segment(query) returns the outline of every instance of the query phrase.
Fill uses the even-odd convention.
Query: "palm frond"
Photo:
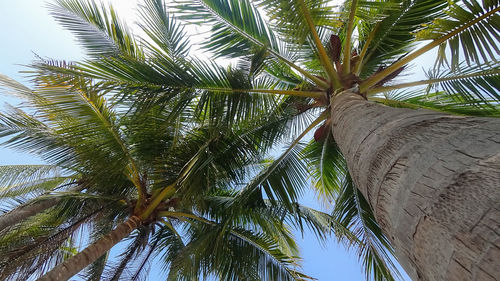
[[[67,257],[66,248],[71,245],[67,243],[74,240],[74,236],[77,236],[87,222],[95,217],[102,210],[102,206],[96,208],[96,206],[87,205],[88,201],[73,201],[66,201],[65,208],[54,208],[47,212],[41,213],[20,224],[14,229],[0,237],[0,247],[4,254],[0,260],[0,274],[3,279],[9,276],[12,278],[28,279],[29,276],[39,276],[56,264],[62,262],[63,258]]]
[[[394,280],[401,277],[393,261],[394,251],[389,241],[382,231],[379,225],[376,221],[369,205],[360,192],[354,185],[350,176],[346,173],[339,195],[336,199],[332,216],[344,226],[352,231],[357,238],[361,241],[354,244],[364,267],[367,280],[383,281],[388,280]]]
[[[479,5],[474,8],[470,8],[471,4],[467,5],[472,12],[468,13],[463,8],[462,10],[466,12],[458,12],[457,17],[464,16],[465,20],[455,22],[456,24],[453,28],[444,30],[439,36],[427,44],[404,56],[395,61],[389,66],[386,68],[381,69],[360,84],[360,91],[363,92],[377,84],[393,74],[398,74],[407,64],[423,54],[440,45],[448,41],[453,44],[452,51],[458,54],[459,48],[458,40],[462,37],[464,43],[462,46],[466,52],[476,52],[476,48],[481,49],[482,47],[475,46],[472,41],[470,32],[475,28],[482,25],[486,21],[496,18],[496,13],[500,12],[500,7],[498,3],[491,9],[484,9]],[[458,55],[453,55],[454,59],[452,62],[452,70],[459,62]],[[454,7],[459,7],[452,4],[450,9],[454,10]],[[442,56],[442,47],[439,52]],[[424,34],[428,34],[428,32],[424,32]],[[485,37],[487,34],[483,34]]]
[[[140,13],[143,22],[138,24],[154,44],[153,44],[148,40],[144,40],[144,42],[155,55],[155,56],[166,55],[173,57],[183,57],[187,56],[190,48],[188,38],[183,26],[171,15],[168,13],[166,3],[162,0],[147,0],[144,5],[141,6]]]
[[[193,217],[195,219],[191,223],[189,241],[184,249],[173,263],[174,268],[193,262],[200,271],[201,276],[207,276],[212,273],[224,280],[307,280],[306,276],[293,269],[294,259],[281,252],[279,246],[273,237],[261,232],[257,232],[234,226],[230,226],[226,223],[217,223]],[[226,259],[229,254],[233,259]],[[237,264],[246,266],[235,266]]]
[[[250,1],[222,0],[198,0],[194,1],[177,1],[174,7],[180,19],[185,20],[197,24],[212,24],[212,31],[210,39],[202,43],[202,45],[217,56],[228,56],[232,57],[237,56],[246,55],[254,53],[255,46],[264,46],[278,52],[278,45],[277,38],[259,12]]]
[[[480,101],[483,103],[489,100],[492,100],[496,102],[500,101],[500,63],[494,63],[492,64],[485,64],[472,67],[460,67],[461,71],[455,71],[451,70],[447,71],[432,70],[427,73],[428,79],[437,81],[434,85],[430,83],[431,89],[437,90],[441,89],[446,93],[456,96],[461,96],[463,100],[471,104]]]
[[[54,189],[69,179],[61,175],[61,170],[57,167],[52,165],[9,165],[7,166],[0,166],[0,200],[3,200],[7,198],[14,198],[18,196],[27,195],[35,196]]]
[[[461,115],[498,117],[500,114],[500,108],[496,100],[475,100],[472,102],[465,100],[462,95],[456,94],[451,94],[444,92],[439,92],[429,93],[424,89],[420,90],[412,91],[395,91],[386,93],[387,98],[373,98],[374,101],[394,107],[410,108],[415,109],[421,108]]]
[[[337,7],[329,1],[323,0],[319,1],[297,0],[292,1],[278,0],[264,0],[257,1],[258,5],[264,9],[273,26],[285,40],[295,45],[300,46],[307,44],[307,38],[311,35],[311,31],[308,25],[305,12],[308,13],[314,26],[320,29],[317,33],[321,33],[325,29],[332,29],[342,25],[337,16],[338,16]]]
[[[451,69],[454,70],[459,67],[462,56],[469,66],[473,63],[479,64],[491,61],[496,61],[500,52],[498,45],[500,38],[499,34],[500,30],[500,17],[498,13],[500,10],[500,1],[484,1],[480,4],[475,0],[464,0],[449,5],[445,12],[446,16],[435,19],[431,25],[417,34],[419,39],[437,39],[448,35],[453,32],[454,36],[444,43],[442,48],[448,44],[450,49],[451,57]],[[446,52],[439,52],[438,61],[446,61]]]
[[[194,1],[181,1],[175,7],[180,14],[179,18],[197,23],[207,23],[207,21],[212,24],[213,36],[203,45],[210,50],[214,51],[216,55],[235,57],[254,55],[261,51],[267,50],[271,56],[285,63],[319,85],[323,86],[327,86],[323,81],[312,75],[293,62],[295,60],[285,44],[281,43],[277,36],[274,34],[273,30],[260,14],[259,10],[248,0],[243,1],[237,0],[198,0]]]
[[[302,153],[308,164],[309,170],[315,183],[316,190],[323,196],[331,200],[340,194],[340,189],[343,177],[347,171],[344,162],[345,161],[337,145],[333,140],[333,136],[328,133],[324,141],[320,142],[312,141],[305,147]]]
[[[129,270],[127,268],[131,262],[133,262],[134,257],[137,256],[138,252],[142,250],[147,243],[149,238],[150,233],[148,231],[144,231],[141,227],[137,233],[129,239],[133,241],[129,244],[124,252],[120,254],[119,258],[121,258],[118,263],[111,265],[109,269],[108,268],[104,274],[104,280],[114,281],[118,281],[121,277],[124,272]]]
[[[103,4],[99,5],[92,1],[61,0],[57,0],[55,4],[48,5],[54,18],[66,28],[73,32],[80,42],[87,50],[88,54],[95,58],[103,56],[127,55],[135,57],[143,57],[142,52],[127,27],[116,15],[115,11],[111,5],[108,10]]]
[[[446,7],[447,2],[443,0],[403,0],[399,1],[394,1],[395,5],[389,5],[376,12],[386,17],[375,23],[366,25],[362,30],[362,35],[364,38],[361,44],[366,50],[366,54],[363,58],[359,72],[361,78],[365,78],[372,74],[378,67],[384,64],[389,64],[409,51],[415,41],[415,36],[414,32],[419,30],[424,25],[431,23],[435,17],[442,14],[442,10]],[[363,44],[369,44],[364,47]]]
[[[287,148],[283,154],[273,161],[265,168],[260,171],[241,191],[240,197],[245,200],[247,196],[252,196],[258,190],[263,189],[272,203],[278,198],[281,203],[291,210],[293,209],[293,202],[297,202],[299,195],[305,185],[305,177],[303,163],[300,159],[300,154],[301,146],[299,143],[302,137],[319,124],[325,118],[325,114],[322,114],[303,131]]]
[[[0,137],[8,137],[2,144],[7,147],[30,153],[38,153],[43,156],[52,157],[56,158],[71,154],[72,150],[67,146],[63,144],[63,142],[53,128],[51,128],[46,124],[33,116],[28,114],[20,109],[9,107],[7,114],[1,113],[0,116]]]
[[[0,74],[0,90],[4,91],[8,94],[22,99],[25,99],[31,95],[32,90],[15,80],[10,78],[6,75]]]

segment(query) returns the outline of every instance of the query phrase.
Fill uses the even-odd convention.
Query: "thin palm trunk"
[[[46,210],[55,206],[61,201],[61,198],[56,197],[50,199],[39,201],[32,202],[31,201],[12,210],[0,216],[0,231],[12,226]],[[84,187],[84,185],[78,185],[66,191],[72,192],[76,192],[81,191]],[[67,185],[63,185],[62,187]]]
[[[0,217],[0,231],[1,231],[20,222],[21,222],[32,216],[42,212],[56,205],[60,202],[60,199],[56,198],[37,202],[27,205],[21,206],[1,216]]]
[[[135,229],[140,226],[142,222],[138,216],[131,216],[128,220],[120,224],[112,231],[108,234],[104,236],[88,247],[81,252],[55,267],[49,272],[40,278],[39,281],[58,281],[67,280],[71,277],[76,274],[84,268],[92,263],[111,249],[115,245],[130,234]]]
[[[370,102],[348,91],[332,100],[332,131],[335,139],[346,159],[352,177],[356,185],[367,199],[373,209],[377,220],[395,248],[398,259],[413,280],[499,280],[500,236],[500,119],[454,116],[430,111],[388,107]]]

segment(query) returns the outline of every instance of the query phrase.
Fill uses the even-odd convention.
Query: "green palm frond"
[[[456,94],[451,94],[444,92],[427,93],[424,88],[423,90],[409,91],[397,91],[386,93],[387,98],[373,98],[374,101],[385,104],[389,106],[416,109],[420,108],[444,112],[461,115],[480,116],[487,116],[496,117],[500,116],[500,108],[496,100],[476,100],[472,102],[465,100],[462,95]]]
[[[7,147],[26,152],[31,153],[49,154],[53,157],[57,157],[68,154],[72,152],[70,148],[64,145],[62,140],[53,129],[43,122],[19,109],[10,107],[6,114],[2,113],[0,115],[0,137],[9,137],[2,144]]]
[[[131,280],[147,280],[148,278],[149,271],[152,265],[151,262],[155,252],[159,250],[158,246],[160,245],[160,239],[153,239],[150,243],[145,244],[143,249],[136,255],[134,263],[129,263],[127,270],[127,275],[122,275],[124,279]],[[158,231],[158,235],[161,236],[165,229],[163,228]]]
[[[400,275],[392,261],[394,254],[388,240],[382,232],[373,215],[371,208],[361,194],[354,185],[350,177],[345,160],[330,135],[324,141],[310,143],[304,151],[304,157],[310,164],[317,191],[333,202],[334,209],[331,220],[341,225],[339,229],[345,231],[336,231],[335,233],[339,240],[356,249],[364,266],[367,280],[393,280]]]
[[[167,281],[171,280],[175,281],[182,280],[188,281],[189,280],[198,280],[198,272],[191,261],[180,266],[179,264],[175,265],[177,258],[185,248],[185,244],[181,237],[169,219],[167,223],[172,227],[164,227],[162,232],[157,232],[154,239],[159,240],[159,247],[161,250],[157,254],[163,262],[162,265],[162,270],[168,272]],[[180,224],[179,222],[174,225]]]
[[[176,1],[175,5],[176,13],[179,14],[179,18],[197,24],[211,24],[212,31],[210,39],[205,42],[202,42],[202,46],[211,51],[217,56],[227,56],[234,57],[251,54],[255,52],[255,47],[267,47],[279,53],[279,47],[276,36],[253,4],[247,0],[243,1],[229,0],[201,0],[189,1],[185,1]]]
[[[144,42],[156,57],[163,55],[167,55],[173,57],[183,57],[187,56],[190,48],[188,38],[183,26],[168,13],[166,4],[161,0],[147,0],[140,10],[141,19],[143,23],[139,23],[139,25],[149,38],[155,44],[151,44],[149,40],[144,40]]]
[[[340,241],[346,245],[352,245],[360,242],[359,238],[348,228],[334,217],[324,212],[298,204],[296,204],[296,209],[294,213],[287,215],[289,218],[289,223],[299,229],[303,233],[305,228],[304,225],[315,234],[320,241],[324,241],[333,233]]]
[[[339,195],[336,199],[332,216],[344,226],[352,231],[360,241],[355,247],[361,261],[365,269],[366,279],[378,281],[393,280],[401,278],[399,273],[393,261],[394,251],[389,241],[382,231],[375,219],[371,208],[360,192],[354,185],[350,176],[346,173]]]
[[[205,91],[200,95],[197,106],[197,111],[203,119],[208,119],[213,125],[222,124],[219,120],[223,120],[229,124],[257,117],[260,113],[268,111],[273,108],[278,99],[278,97],[272,95],[255,93],[250,93],[250,89],[254,88],[251,81],[246,73],[242,71],[229,68],[222,72],[224,76],[220,79],[211,85],[203,85],[206,87],[214,89]],[[222,86],[227,89],[249,89],[249,92],[238,92],[234,93],[220,92],[215,87]]]
[[[457,106],[460,101],[465,106],[474,104],[478,107],[489,104],[494,107],[495,103],[500,100],[498,93],[500,89],[500,71],[498,63],[487,63],[470,67],[466,67],[464,62],[459,69],[454,70],[439,68],[432,69],[427,72],[428,79],[417,81],[373,88],[367,92],[371,96],[380,93],[412,87],[427,85],[427,92],[436,91],[442,91],[446,94],[452,96],[450,100],[454,100]],[[387,98],[396,97],[392,94],[386,95]],[[435,104],[438,106],[443,102],[439,102]],[[394,98],[394,100],[402,100],[399,98]],[[427,100],[431,102],[432,98]]]
[[[66,28],[73,32],[80,42],[87,50],[88,54],[96,58],[103,56],[129,55],[135,57],[143,57],[142,51],[134,39],[126,25],[116,16],[115,10],[110,6],[108,10],[103,4],[99,5],[92,1],[59,0],[54,4],[50,4],[49,7],[53,16],[59,22]]]
[[[147,245],[150,233],[141,228],[134,234],[132,234],[129,240],[133,240],[126,248],[126,250],[119,255],[120,259],[118,263],[110,265],[105,271],[103,275],[104,280],[114,281],[118,281],[121,277],[124,272],[129,270],[127,268],[139,251],[144,248],[144,245]]]
[[[358,72],[361,78],[365,78],[373,73],[380,65],[392,63],[394,60],[408,52],[413,45],[415,38],[414,32],[422,28],[423,25],[431,23],[436,16],[442,14],[442,10],[446,7],[447,2],[443,0],[401,0],[399,1],[393,1],[395,5],[382,6],[382,9],[377,9],[377,13],[386,16],[383,19],[374,23],[368,23],[360,29],[361,42],[360,44],[363,48],[360,54],[362,62]]]
[[[464,101],[472,104],[478,101],[484,102],[488,100],[500,101],[500,63],[494,64],[485,64],[472,67],[467,67],[461,66],[461,71],[438,71],[440,70],[429,71],[427,75],[430,80],[435,80],[436,84],[430,84],[431,87],[435,89],[440,89],[449,94],[457,96],[461,96]]]
[[[289,209],[293,209],[293,202],[296,202],[298,198],[303,191],[305,184],[306,174],[305,176],[303,164],[300,160],[299,152],[301,149],[301,145],[297,144],[286,150],[280,157],[273,161],[257,175],[241,190],[241,194],[239,200],[246,200],[256,192],[262,189],[270,200],[275,203],[277,200],[283,204]]]
[[[189,230],[189,241],[181,252],[172,263],[174,269],[193,263],[200,270],[199,274],[205,277],[212,274],[224,280],[307,280],[306,276],[293,269],[295,262],[293,258],[283,253],[274,238],[263,233],[227,224],[227,222],[216,223],[203,219],[192,218]],[[229,255],[232,259],[226,259]]]
[[[491,25],[495,26],[493,33],[498,31],[496,21],[500,7],[498,2],[492,5],[486,5],[483,7],[474,1],[475,4],[471,4],[466,0],[469,12],[458,5],[452,4],[449,9],[453,10],[457,17],[462,19],[455,21],[451,20],[452,24],[452,28],[444,28],[441,32],[436,32],[425,30],[420,33],[420,38],[434,38],[431,42],[400,58],[386,68],[382,68],[360,84],[360,91],[363,92],[383,81],[392,74],[397,74],[409,63],[418,57],[436,47],[446,42],[452,43],[452,61],[451,65],[453,70],[459,63],[459,48],[461,45],[466,56],[474,55],[478,59],[476,51],[480,50],[484,53],[481,49],[490,47],[483,45],[475,46],[480,43],[486,44],[484,40],[474,43],[472,40],[473,36],[471,32],[479,28],[480,32],[474,31],[482,36],[490,36],[482,25],[492,19]],[[495,44],[494,39],[487,39],[487,44]],[[438,54],[442,56],[445,49],[441,47]],[[439,29],[439,24],[434,23],[434,29]],[[438,64],[444,60],[438,57]],[[470,64],[470,58],[465,61]],[[447,20],[444,20],[445,27]]]
[[[319,33],[322,33],[323,29],[333,29],[341,25],[338,16],[337,7],[329,1],[324,1],[296,0],[292,1],[276,0],[264,0],[257,1],[258,5],[264,9],[272,24],[274,29],[276,29],[285,40],[295,45],[300,46],[307,43],[308,38],[311,34],[307,18],[310,17],[312,23],[319,29]]]
[[[210,50],[214,51],[216,55],[224,56],[237,57],[254,55],[260,52],[268,51],[270,56],[281,61],[287,65],[293,68],[311,80],[321,85],[326,87],[324,82],[306,71],[296,64],[293,53],[284,43],[280,41],[264,18],[254,4],[247,0],[243,1],[235,0],[199,0],[195,1],[184,1],[174,6],[182,19],[191,21],[195,23],[205,23],[208,21],[212,24],[213,34],[208,42],[203,45]]]
[[[32,197],[54,189],[71,179],[62,175],[60,170],[58,167],[51,165],[11,165],[7,166],[0,166],[0,201],[9,198],[15,198],[19,196],[28,195]]]
[[[324,113],[314,120],[292,143],[290,143],[285,151],[265,168],[260,171],[241,191],[241,197],[251,196],[256,190],[263,189],[270,200],[273,201],[279,197],[279,201],[290,209],[293,209],[293,202],[297,202],[298,197],[305,186],[305,178],[304,167],[299,154],[301,148],[300,141],[304,136],[326,118],[326,114]]]
[[[67,201],[66,208],[54,208],[46,212],[39,214],[20,224],[13,230],[6,234],[0,237],[0,248],[4,254],[0,260],[0,275],[4,280],[5,278],[26,280],[30,276],[39,276],[56,264],[61,262],[63,258],[67,256],[66,249],[70,244],[81,232],[86,223],[95,218],[98,213],[102,210],[102,206],[96,206],[95,204],[85,205],[91,201]]]
[[[7,76],[0,73],[0,89],[3,93],[14,96],[18,98],[25,99],[31,95],[32,91],[31,89]]]
[[[498,13],[500,10],[500,1],[483,1],[483,5],[479,4],[476,0],[465,0],[450,4],[445,11],[446,16],[435,19],[431,25],[417,34],[419,39],[437,39],[446,36],[451,33],[455,34],[450,39],[442,44],[449,44],[451,56],[451,66],[452,70],[458,68],[461,60],[460,56],[463,56],[468,65],[474,63],[479,64],[491,61],[496,61],[500,52],[498,47],[500,27],[500,17]],[[445,52],[439,52],[441,58],[437,58],[442,61],[445,60]]]
[[[307,161],[309,169],[315,183],[315,188],[320,194],[326,198],[335,198],[340,192],[340,188],[343,178],[347,171],[345,165],[344,160],[339,148],[333,140],[333,136],[328,133],[324,141],[320,142],[312,141],[305,147],[302,153],[305,160]]]

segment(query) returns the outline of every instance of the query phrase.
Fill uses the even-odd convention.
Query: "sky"
[[[82,50],[69,32],[60,27],[50,16],[46,7],[46,1],[40,0],[0,0],[0,37],[2,41],[0,45],[0,73],[24,83],[28,82],[25,74],[18,72],[28,69],[22,65],[28,64],[38,56],[55,59],[76,60],[84,56]],[[299,234],[298,239],[303,259],[303,272],[316,278],[320,281],[350,281],[365,280],[365,278],[355,252],[346,250],[343,246],[336,244],[332,238],[322,246],[311,233],[306,233],[303,238]],[[42,161],[35,156],[19,153],[0,147],[0,165],[25,164],[36,164]],[[135,7],[139,1],[133,0],[107,0],[113,3],[121,18],[126,20],[131,26],[135,20]],[[310,192],[301,200],[306,206],[319,207],[314,194]],[[163,280],[154,265],[148,280]],[[0,95],[0,111],[6,102],[15,104],[16,100]],[[406,275],[404,280],[410,280]]]

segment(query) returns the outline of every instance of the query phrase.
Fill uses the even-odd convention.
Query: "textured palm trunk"
[[[87,266],[91,264],[111,249],[115,245],[131,233],[135,229],[141,225],[141,221],[139,217],[133,216],[126,221],[117,226],[115,229],[95,242],[79,253],[53,268],[52,270],[40,278],[39,281],[60,281],[67,280]]]
[[[355,183],[369,202],[381,227],[394,246],[399,261],[413,280],[500,280],[500,119],[453,116],[430,111],[392,108],[370,102],[352,93],[346,93],[333,100],[331,111],[333,135],[347,161],[349,169]]]
[[[33,203],[25,206],[21,206],[1,216],[0,217],[0,232],[4,229],[14,225],[32,216],[42,212],[56,205],[60,202],[60,199],[50,199],[52,200],[47,200]]]

